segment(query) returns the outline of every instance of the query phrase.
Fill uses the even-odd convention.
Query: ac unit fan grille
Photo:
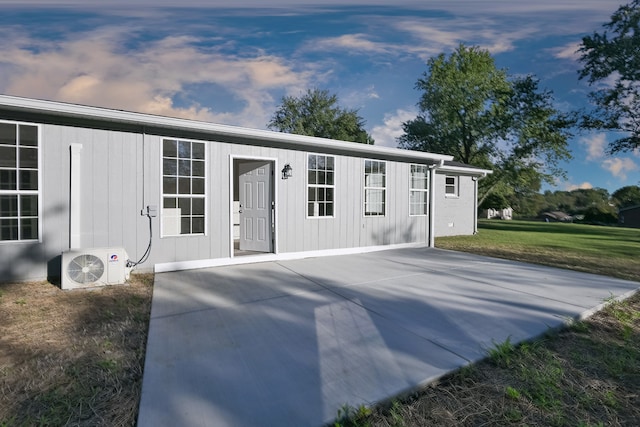
[[[70,279],[77,283],[84,284],[92,283],[97,281],[104,275],[104,265],[100,258],[90,254],[84,254],[73,258],[69,263],[67,269],[67,273]]]

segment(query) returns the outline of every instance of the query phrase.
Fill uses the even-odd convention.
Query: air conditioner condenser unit
[[[125,283],[129,275],[129,269],[127,265],[128,256],[126,252],[123,248],[94,248],[90,249],[80,249],[67,251],[62,253],[62,268],[61,289],[71,289],[92,287],[121,284]]]

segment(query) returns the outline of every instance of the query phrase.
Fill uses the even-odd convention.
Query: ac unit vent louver
[[[128,277],[128,270],[126,266],[127,260],[127,255],[123,248],[94,248],[96,249],[78,250],[67,251],[62,254],[62,276],[61,285],[62,289],[69,289],[120,284],[124,283]]]

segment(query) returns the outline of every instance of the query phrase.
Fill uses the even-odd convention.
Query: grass
[[[440,248],[474,253],[482,255],[521,261],[610,276],[630,280],[640,280],[640,229],[595,226],[566,223],[547,223],[543,222],[480,220],[478,234],[473,236],[457,236],[436,239],[436,246]]]
[[[519,425],[544,426],[635,426],[640,418],[640,293],[623,302],[611,299],[605,308],[590,318],[531,342],[516,344],[509,339],[494,344],[484,361],[464,368],[417,392],[378,407],[341,408],[333,426],[338,427],[480,426]],[[48,283],[3,284],[0,290],[0,427],[45,426],[132,426],[136,423],[148,326],[153,276],[136,276],[128,286],[107,287],[95,290],[66,292]],[[496,221],[480,223],[480,233],[475,236],[440,238],[435,243],[439,247],[550,265],[635,280],[640,279],[640,230],[561,224]]]
[[[0,338],[0,426],[135,426],[140,394],[153,279],[152,275],[136,275],[127,286],[107,287],[101,289],[66,292],[46,282],[0,285],[0,323],[2,327]]]

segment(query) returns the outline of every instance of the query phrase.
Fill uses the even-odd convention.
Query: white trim
[[[157,273],[204,268],[248,264],[263,262],[283,261],[319,257],[345,255],[357,254],[375,252],[387,250],[418,247],[425,247],[424,243],[420,242],[416,243],[408,243],[388,245],[335,249],[274,254],[256,255],[237,257],[183,261],[160,263],[154,265],[154,272]]]
[[[260,255],[246,255],[241,258],[261,258],[265,256],[272,256],[279,253],[278,242],[278,191],[277,178],[279,170],[278,158],[246,155],[239,155],[229,154],[229,161],[230,166],[229,171],[229,186],[230,190],[229,197],[229,232],[230,254],[230,259],[235,259],[234,254],[233,221],[233,207],[234,189],[233,185],[234,179],[234,159],[245,160],[270,161],[273,165],[273,174],[271,178],[272,183],[274,211],[273,223],[273,241],[272,254]]]
[[[156,126],[178,130],[196,131],[234,138],[254,139],[275,144],[295,144],[299,150],[307,149],[308,151],[329,150],[344,151],[360,157],[368,155],[377,155],[385,158],[390,157],[432,162],[442,160],[453,160],[453,156],[365,144],[263,130],[253,129],[182,119],[145,114],[65,103],[10,96],[0,94],[0,108],[10,109],[16,111],[54,114],[71,118],[80,118],[106,122],[148,127]]]
[[[69,218],[70,224],[69,245],[69,249],[81,249],[81,183],[82,179],[81,170],[81,153],[83,146],[79,143],[70,143],[70,207]]]
[[[455,173],[459,175],[477,175],[486,176],[487,174],[491,174],[494,172],[491,170],[484,169],[472,167],[448,166],[446,164],[445,166],[439,167],[438,170],[439,173]]]

